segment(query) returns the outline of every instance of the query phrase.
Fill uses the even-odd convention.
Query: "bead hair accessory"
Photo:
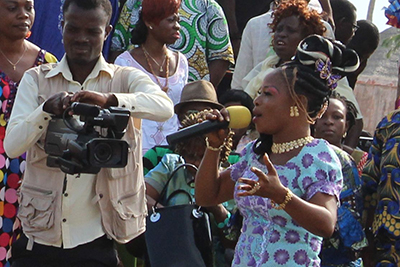
[[[307,42],[303,42],[303,44],[301,44],[301,48],[304,50],[305,50],[309,47],[308,46]]]
[[[280,210],[284,209],[290,200],[292,199],[293,195],[292,191],[290,189],[286,188],[287,191],[284,202],[278,205],[272,200],[271,199],[271,203],[272,207],[278,210]]]
[[[332,90],[336,88],[337,86],[337,81],[341,79],[341,75],[336,74],[332,74],[332,64],[329,58],[326,58],[326,59],[325,63],[322,59],[318,59],[315,63],[316,70],[320,73],[320,78],[324,80],[327,80],[328,86]]]
[[[331,41],[321,36],[313,34],[307,37],[302,41],[299,44],[297,48],[296,57],[303,65],[314,65],[320,58],[325,64],[328,58],[337,57],[337,55],[340,59],[341,64],[333,64],[329,67],[337,73],[348,73],[353,72],[357,70],[360,64],[358,55],[354,50],[350,49],[346,49],[344,45],[339,42],[335,41]],[[326,47],[321,51],[321,45]],[[337,51],[340,51],[340,55],[338,55]],[[334,81],[331,83],[334,84]]]
[[[273,143],[271,149],[271,151],[275,154],[280,154],[285,153],[303,146],[311,142],[314,138],[311,136],[306,136],[306,137],[283,143]]]
[[[290,117],[298,117],[299,115],[299,111],[297,106],[295,105],[296,106],[291,106],[290,109]]]

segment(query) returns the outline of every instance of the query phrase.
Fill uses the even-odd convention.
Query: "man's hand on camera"
[[[71,99],[73,95],[73,93],[69,92],[61,92],[52,96],[48,99],[46,101],[43,106],[43,111],[59,116],[63,114],[64,110],[69,107],[71,103]]]
[[[100,106],[102,108],[108,108],[111,106],[118,106],[118,101],[114,94],[110,93],[102,93],[91,91],[80,91],[75,93],[71,99],[72,102],[78,102],[96,105]]]

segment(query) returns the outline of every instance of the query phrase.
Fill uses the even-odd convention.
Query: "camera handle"
[[[73,108],[69,107],[64,110],[62,118],[65,125],[72,131],[80,133],[84,129],[83,125],[79,123],[76,119],[73,118],[73,116],[69,115],[69,113],[72,109]]]

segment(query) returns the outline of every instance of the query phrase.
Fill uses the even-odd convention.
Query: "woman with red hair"
[[[267,56],[265,60],[261,62],[246,75],[241,82],[245,92],[249,94],[253,99],[257,97],[257,93],[261,86],[265,76],[276,68],[280,66],[285,62],[290,61],[295,54],[297,46],[301,40],[310,35],[313,34],[323,35],[326,29],[322,21],[320,14],[315,10],[310,9],[308,5],[308,1],[302,0],[290,0],[288,1],[283,1],[273,10],[273,21],[268,25],[271,29],[272,35],[271,45],[273,49]]]
[[[131,43],[138,46],[130,51],[123,52],[115,61],[115,64],[126,66],[133,66],[143,71],[170,97],[175,105],[179,102],[182,89],[187,82],[188,76],[188,63],[186,58],[183,54],[168,49],[167,45],[175,43],[180,37],[179,29],[180,30],[178,10],[181,2],[180,0],[143,0],[142,5],[142,9],[139,15],[139,20],[132,33]],[[143,153],[154,146],[163,145],[167,145],[166,136],[177,131],[179,124],[178,119],[175,114],[171,119],[165,122],[159,122],[143,120],[142,125],[143,147]]]

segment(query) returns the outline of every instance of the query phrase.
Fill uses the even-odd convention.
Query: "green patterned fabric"
[[[181,30],[180,29],[181,38],[174,44],[169,47],[173,50],[179,51],[188,58],[189,68],[189,82],[202,79],[209,80],[208,62],[215,60],[226,60],[233,64],[234,62],[233,52],[229,37],[228,25],[222,9],[216,1],[212,0],[182,0],[181,7],[179,10]],[[139,18],[139,12],[142,0],[127,0],[122,9],[118,23],[116,25],[114,34],[112,40],[111,50],[116,51],[123,51],[131,48],[131,32]]]

